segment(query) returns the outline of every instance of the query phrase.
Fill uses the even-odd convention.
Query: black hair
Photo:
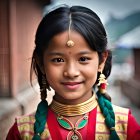
[[[98,52],[99,59],[99,63],[101,63],[103,58],[103,54],[104,52],[108,51],[108,58],[107,58],[103,72],[103,73],[106,77],[107,78],[110,74],[111,70],[111,66],[112,56],[111,51],[107,50],[107,35],[103,25],[100,19],[97,14],[90,9],[82,6],[74,6],[70,7],[65,5],[66,6],[63,5],[51,11],[44,16],[38,27],[35,38],[35,49],[33,53],[32,62],[32,68],[35,72],[37,76],[40,87],[41,89],[43,83],[41,82],[43,74],[39,68],[38,64],[43,65],[43,54],[48,45],[50,41],[54,36],[67,30],[68,30],[70,21],[69,17],[71,14],[71,19],[72,21],[71,26],[71,30],[73,30],[77,32],[82,35],[89,45],[89,47],[93,50]],[[110,115],[110,114],[114,114],[111,103],[110,102],[108,97],[103,95],[98,90],[97,94],[100,108],[105,118],[109,118],[111,120],[106,120],[106,124],[109,129],[110,129],[115,126],[115,119],[114,115]],[[118,137],[115,130],[113,130],[113,133],[111,130],[110,140],[117,140]],[[41,134],[44,128],[40,131],[35,130],[39,127],[35,122],[34,128],[35,134],[37,133]],[[40,120],[36,117],[36,122],[40,123],[40,127],[41,126],[45,126],[45,121],[43,125],[39,122]],[[37,55],[39,60],[35,60]],[[109,106],[105,106],[107,101],[108,105],[109,103]],[[45,98],[42,98],[43,103],[44,102]],[[34,136],[34,140],[36,139],[36,135],[35,135]],[[107,109],[107,112],[103,111]],[[46,88],[45,90],[44,88],[45,92],[46,94]],[[39,64],[36,62],[39,61]],[[40,116],[36,113],[37,114],[36,116]],[[38,105],[38,109],[39,111],[39,107]]]
[[[36,47],[35,52],[36,52],[38,56],[43,56],[44,51],[47,47],[47,45],[52,38],[54,36],[58,34],[67,30],[68,30],[69,24],[69,15],[71,14],[72,23],[71,26],[72,30],[76,31],[82,35],[87,42],[91,48],[93,50],[97,51],[99,55],[100,61],[101,63],[102,59],[102,53],[106,51],[107,49],[107,37],[106,32],[102,23],[100,19],[97,15],[96,13],[89,9],[81,6],[73,6],[71,7],[65,6],[61,7],[60,7],[48,13],[42,20],[39,25],[36,33],[36,37],[35,41]],[[110,75],[111,69],[111,53],[109,53],[109,54],[105,68],[103,72],[105,74],[106,78]],[[42,63],[43,63],[43,58],[39,61]]]

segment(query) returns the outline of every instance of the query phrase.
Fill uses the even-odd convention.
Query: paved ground
[[[123,94],[118,86],[109,86],[108,91],[108,92],[112,98],[112,102],[116,105],[118,105],[124,107],[130,108],[133,115],[133,117],[134,115],[136,119],[139,124],[140,124],[140,108],[138,108],[134,105],[133,105],[129,99],[125,96]]]

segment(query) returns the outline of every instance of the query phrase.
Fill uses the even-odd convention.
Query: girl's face
[[[83,102],[90,98],[92,95],[92,88],[95,83],[97,78],[97,74],[98,70],[102,68],[104,64],[103,63],[99,65],[99,60],[98,55],[96,51],[91,50],[89,46],[83,37],[78,33],[74,31],[71,31],[70,38],[76,44],[72,47],[69,47],[65,44],[68,40],[68,31],[59,34],[53,37],[49,44],[49,45],[44,54],[44,71],[46,75],[47,80],[49,84],[55,91],[56,92],[54,98],[59,102],[66,104],[75,104]]]

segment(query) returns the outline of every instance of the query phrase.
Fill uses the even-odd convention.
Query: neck
[[[62,104],[69,105],[76,105],[82,103],[86,101],[92,97],[94,93],[94,91],[90,90],[88,91],[87,92],[87,93],[80,97],[75,99],[75,97],[73,100],[73,96],[67,97],[69,98],[64,98],[58,94],[56,92],[53,98],[54,100]]]

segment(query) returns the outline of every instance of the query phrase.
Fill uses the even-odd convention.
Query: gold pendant
[[[68,40],[67,43],[68,48],[69,47],[73,47],[75,43],[71,40]]]

